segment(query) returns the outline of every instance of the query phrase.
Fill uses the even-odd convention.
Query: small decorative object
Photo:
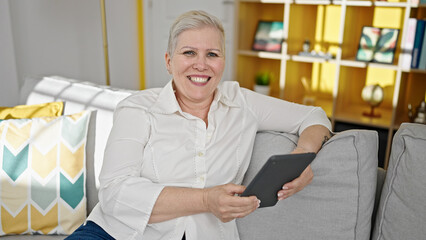
[[[262,72],[258,72],[256,76],[255,81],[254,91],[265,95],[269,95],[270,90],[271,74],[270,72],[266,71],[260,71]]]
[[[413,110],[412,105],[410,102],[408,105],[408,114],[409,122],[413,122],[414,120],[414,114]]]
[[[377,84],[375,85],[369,85],[364,87],[362,91],[362,99],[369,104],[371,108],[369,112],[363,112],[363,115],[369,117],[373,118],[377,118],[381,117],[381,113],[376,113],[374,112],[374,108],[380,105],[384,98],[384,93],[383,88]]]
[[[310,41],[309,40],[305,40],[303,44],[303,52],[307,52],[305,53],[309,52],[310,46]]]
[[[284,35],[283,26],[283,21],[258,21],[257,29],[255,34],[253,46],[253,50],[259,51],[276,52],[281,52],[282,44]]]
[[[319,51],[311,50],[310,52],[308,51],[304,51],[305,49],[304,50],[299,52],[298,54],[299,56],[314,57],[319,58],[323,58],[328,60],[333,58],[332,54],[328,52],[327,53],[321,52],[323,51]]]
[[[414,122],[417,123],[426,124],[426,103],[423,99],[423,102],[422,100],[416,110],[416,115],[414,119]]]
[[[380,28],[365,26],[364,25],[360,39],[359,46],[356,56],[356,60],[360,61],[373,62],[392,64],[394,59],[394,56],[399,34],[399,29]]]

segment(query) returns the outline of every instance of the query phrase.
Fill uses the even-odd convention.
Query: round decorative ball
[[[362,93],[362,99],[373,107],[380,105],[384,98],[384,91],[382,87],[377,84],[375,85],[368,85],[363,88]]]

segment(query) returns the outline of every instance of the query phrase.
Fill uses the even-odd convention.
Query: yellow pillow
[[[13,107],[0,107],[0,119],[4,120],[7,119],[24,119],[28,118],[49,117],[54,117],[63,115],[64,106],[64,102],[51,102],[47,103],[32,105],[20,105]]]

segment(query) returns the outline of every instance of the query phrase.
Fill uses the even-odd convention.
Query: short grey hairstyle
[[[198,29],[204,27],[213,27],[217,29],[220,33],[222,38],[221,45],[223,54],[225,54],[225,35],[223,26],[220,20],[216,17],[204,11],[200,10],[192,10],[194,11],[189,11],[183,14],[176,18],[170,29],[168,43],[167,52],[170,57],[172,57],[177,44],[177,39],[179,35],[183,32],[187,30],[194,29]]]

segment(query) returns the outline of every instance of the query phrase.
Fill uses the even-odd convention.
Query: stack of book
[[[410,18],[408,22],[408,26],[407,37],[404,45],[402,49],[402,67],[404,70],[415,69],[426,70],[426,33],[425,28],[426,24],[426,20],[420,19]]]

